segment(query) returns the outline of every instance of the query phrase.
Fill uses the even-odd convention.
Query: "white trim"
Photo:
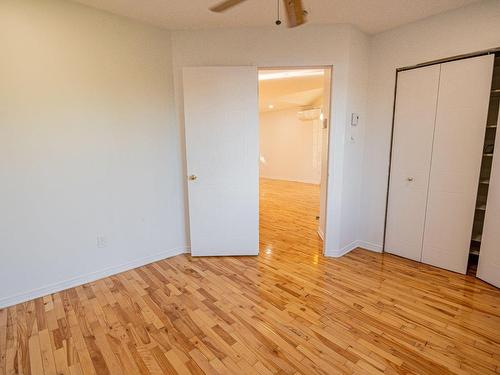
[[[223,251],[217,250],[210,252],[203,252],[203,254],[190,254],[194,257],[211,257],[232,256],[258,256],[259,254],[259,250],[258,248],[254,250],[233,250]]]
[[[382,246],[369,242],[358,240],[356,240],[339,250],[328,250],[325,252],[325,256],[338,258],[342,256],[357,248],[362,248],[371,251],[381,253],[382,251]],[[319,231],[318,229],[318,234],[320,234]]]
[[[116,274],[167,258],[186,253],[189,253],[189,247],[181,247],[183,248],[172,249],[153,255],[148,256],[118,265],[109,267],[104,269],[58,282],[52,284],[15,295],[6,297],[0,299],[0,309],[54,293],[91,282]]]
[[[322,240],[324,241],[324,234],[321,228],[318,228],[317,233]]]
[[[358,246],[364,249],[369,250],[375,252],[382,253],[383,249],[383,246],[379,244],[371,243],[373,242],[361,241],[362,240],[358,241]]]
[[[325,252],[325,256],[332,257],[336,257],[334,258],[340,257],[348,253],[358,247],[358,242],[360,241],[354,241],[349,244],[341,249],[337,250],[328,250]]]

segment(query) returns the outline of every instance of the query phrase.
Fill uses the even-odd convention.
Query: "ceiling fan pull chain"
[[[277,19],[275,23],[276,23],[277,26],[281,25],[280,14],[280,1],[282,0],[277,0]]]

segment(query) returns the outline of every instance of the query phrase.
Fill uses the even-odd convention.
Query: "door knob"
[[[414,178],[413,177],[409,177],[406,179],[410,182],[413,182],[414,180]]]
[[[189,178],[189,180],[193,181],[197,179],[197,176],[195,175],[191,175],[187,178]]]

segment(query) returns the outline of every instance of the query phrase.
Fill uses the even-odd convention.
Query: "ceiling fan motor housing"
[[[308,12],[303,9],[302,0],[284,0],[288,21],[288,27],[295,27],[301,25],[305,23]],[[223,0],[223,1],[210,8],[211,11],[219,13],[223,12],[247,0]],[[279,26],[282,22],[280,19],[279,4],[281,0],[277,0],[278,10],[278,16],[275,24]]]

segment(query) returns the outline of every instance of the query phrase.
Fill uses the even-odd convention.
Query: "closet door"
[[[393,135],[393,142],[385,244],[384,251],[419,261],[421,256],[430,165],[440,70],[440,66],[436,65],[398,73],[396,100]]]
[[[493,54],[442,64],[441,71],[434,137],[422,256],[422,262],[461,273],[466,273],[475,207],[487,116],[494,58]]]
[[[497,134],[495,142],[495,150],[493,158],[492,168],[490,178],[490,183],[482,239],[477,273],[477,277],[500,288],[500,220],[500,136]],[[496,126],[500,125],[500,114]]]

